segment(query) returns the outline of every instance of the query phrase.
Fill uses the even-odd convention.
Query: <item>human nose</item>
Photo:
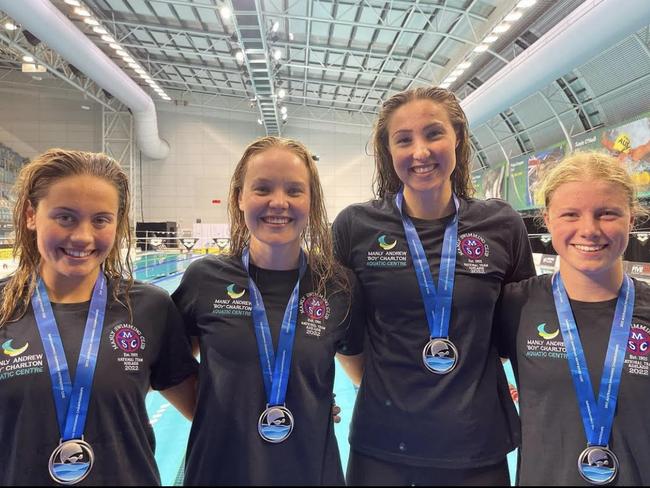
[[[288,200],[285,191],[274,191],[271,197],[270,207],[283,209],[288,207]]]
[[[93,236],[94,229],[92,223],[84,221],[80,221],[74,228],[71,236],[71,240],[76,243],[87,243],[91,241]]]
[[[430,152],[426,142],[420,139],[416,139],[414,146],[413,159],[418,160],[424,160],[430,156]]]
[[[583,237],[592,237],[596,236],[600,234],[600,229],[598,221],[594,216],[583,216],[580,223],[580,230]]]

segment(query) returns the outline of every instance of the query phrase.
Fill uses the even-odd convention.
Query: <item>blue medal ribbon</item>
[[[634,284],[629,276],[625,274],[622,286],[619,292],[602,375],[597,404],[594,394],[583,349],[568,297],[560,275],[556,272],[552,279],[554,301],[562,335],[565,342],[570,369],[579,404],[583,424],[589,446],[604,446],[608,445],[616,407],[626,348],[631,325],[635,298]]]
[[[279,336],[277,352],[278,362],[274,352],[270,328],[261,294],[250,274],[249,269],[250,256],[249,248],[245,248],[242,254],[242,260],[244,267],[247,271],[255,333],[257,342],[268,406],[284,405],[289,377],[298,311],[299,292],[300,282],[307,268],[305,253],[301,250],[300,255],[299,276],[286,307]]]
[[[94,286],[76,371],[74,385],[72,385],[64,349],[59,331],[43,280],[39,278],[37,286],[31,300],[37,324],[48,363],[57,415],[62,441],[82,438],[86,421],[103,325],[107,300],[106,279],[101,269]]]
[[[451,221],[447,224],[444,235],[437,289],[434,284],[431,272],[422,243],[410,218],[402,208],[403,202],[403,188],[395,195],[395,203],[400,213],[408,245],[412,258],[425,310],[431,338],[444,338],[448,337],[449,326],[451,314],[455,270],[458,227],[459,201],[455,194],[452,194],[456,212]]]

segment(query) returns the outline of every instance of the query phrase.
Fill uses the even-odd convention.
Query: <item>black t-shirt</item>
[[[198,405],[191,431],[186,459],[185,483],[190,485],[235,484],[287,485],[306,484],[343,484],[343,478],[337,443],[334,434],[331,412],[335,353],[356,354],[359,350],[347,344],[360,342],[354,335],[364,333],[357,310],[363,306],[357,295],[349,306],[350,297],[346,292],[329,290],[327,298],[314,293],[309,268],[301,281],[299,307],[286,403],[294,418],[294,430],[284,442],[271,444],[263,440],[257,432],[258,419],[267,403],[252,317],[247,275],[240,258],[208,256],[190,265],[173,297],[183,316],[189,334],[198,337],[201,352]],[[251,275],[262,295],[272,335],[275,352],[283,315],[298,276],[298,270],[282,271],[265,270],[250,264]]]
[[[348,207],[333,222],[337,253],[344,264],[353,270],[360,281],[366,301],[367,338],[365,350],[366,366],[352,421],[350,442],[353,449],[384,460],[408,465],[463,469],[499,463],[518,443],[518,422],[493,338],[493,311],[503,284],[534,275],[534,266],[524,225],[518,214],[505,202],[498,200],[481,201],[472,199],[460,200],[457,256],[449,337],[459,350],[459,364],[448,375],[436,375],[426,369],[422,360],[422,351],[430,337],[421,295],[399,213],[392,197]],[[412,219],[424,247],[436,287],[445,226],[450,217],[431,221]]]
[[[503,349],[511,358],[519,389],[519,400],[522,434],[518,478],[518,485],[589,485],[580,476],[577,469],[579,454],[588,446],[555,308],[551,285],[551,275],[544,275],[506,286],[497,312],[502,323]],[[635,280],[635,303],[631,330],[625,357],[617,405],[609,445],[620,462],[619,474],[613,484],[645,486],[650,485],[650,422],[647,417],[650,404],[650,286]],[[609,337],[617,299],[593,303],[570,300],[584,351],[595,397],[597,399]]]
[[[198,370],[177,310],[166,292],[154,286],[136,282],[131,290],[133,322],[124,306],[110,300],[110,292],[98,355],[84,436],[94,451],[95,461],[90,474],[80,485],[152,485],[161,483],[154,457],[155,439],[145,406],[145,397],[150,387],[161,390],[177,385]],[[0,438],[4,447],[0,451],[0,485],[56,485],[48,474],[48,461],[60,438],[48,364],[31,305],[20,321],[8,323],[0,329],[0,343],[4,347],[0,357]],[[70,304],[52,304],[65,352],[71,379],[73,383],[90,302]]]

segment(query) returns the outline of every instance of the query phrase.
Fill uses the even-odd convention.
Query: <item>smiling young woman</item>
[[[250,485],[343,485],[344,481],[333,425],[332,408],[335,353],[354,356],[362,329],[359,317],[363,304],[354,281],[335,260],[320,182],[315,164],[308,150],[298,141],[267,136],[252,142],[245,150],[232,177],[229,204],[231,247],[228,256],[209,256],[190,265],[173,297],[185,319],[187,330],[202,352],[197,411],[191,430],[186,458],[185,483],[189,485],[245,484]]]
[[[363,375],[352,422],[347,482],[353,485],[467,484],[502,485],[509,483],[506,456],[519,442],[516,414],[494,342],[492,316],[503,284],[535,275],[524,222],[506,202],[495,199],[481,201],[471,198],[472,189],[469,179],[471,153],[467,121],[456,97],[448,91],[437,87],[416,89],[396,94],[384,103],[375,126],[376,200],[347,207],[334,220],[334,234],[338,258],[357,275],[365,295],[367,328],[364,350],[365,372],[361,360],[343,362],[354,382]]]
[[[98,485],[160,485],[160,479],[154,457],[155,442],[145,407],[145,396],[151,387],[158,390],[189,418],[193,413],[196,364],[183,331],[181,318],[166,292],[154,286],[133,282],[128,255],[123,260],[120,249],[130,249],[128,178],[115,161],[104,154],[52,149],[34,159],[21,170],[16,186],[17,201],[14,211],[16,273],[1,282],[0,339],[4,353],[0,362],[0,435],[6,448],[0,451],[0,482],[4,485],[28,484],[36,485],[88,483]]]
[[[560,273],[540,276],[506,286],[498,310],[498,319],[502,326],[503,353],[511,358],[518,385],[522,432],[518,485],[559,486],[614,483],[620,486],[644,486],[650,484],[650,433],[647,422],[638,422],[645,416],[650,399],[650,286],[625,276],[622,259],[635,218],[647,213],[640,207],[632,180],[616,158],[600,153],[575,153],[551,170],[541,186],[544,199],[543,218],[551,235],[553,246],[560,257]]]

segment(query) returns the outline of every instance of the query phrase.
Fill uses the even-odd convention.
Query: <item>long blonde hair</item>
[[[23,167],[19,174],[14,189],[16,201],[13,211],[13,223],[15,231],[15,240],[13,250],[14,259],[19,259],[17,268],[4,287],[0,301],[0,327],[12,320],[18,320],[24,315],[28,307],[38,279],[41,256],[38,250],[36,232],[27,228],[26,212],[30,207],[36,210],[40,201],[46,196],[51,186],[59,180],[67,177],[85,175],[101,178],[114,186],[118,192],[119,202],[115,243],[103,264],[103,270],[107,277],[114,280],[113,297],[116,301],[122,303],[118,297],[123,294],[126,300],[125,304],[131,316],[131,309],[128,293],[134,281],[129,257],[132,237],[128,219],[128,213],[130,205],[130,194],[127,176],[122,170],[117,162],[105,154],[67,150],[55,148],[45,152]],[[121,256],[121,249],[124,245],[128,249],[124,261]]]
[[[308,149],[301,143],[295,140],[271,136],[267,136],[258,139],[249,144],[245,150],[236,167],[231,181],[228,206],[231,239],[230,254],[234,256],[241,257],[243,251],[250,241],[250,231],[246,225],[243,212],[239,209],[239,198],[242,192],[249,159],[256,155],[272,148],[281,148],[289,150],[304,162],[309,172],[310,198],[310,206],[308,223],[301,236],[302,246],[308,257],[308,263],[316,280],[315,284],[315,290],[322,295],[326,295],[326,286],[328,282],[344,290],[349,290],[349,282],[347,276],[340,265],[334,257],[331,231],[327,216],[322,188],[315,163]]]
[[[373,180],[373,191],[377,197],[382,198],[390,193],[394,194],[398,191],[402,184],[394,168],[389,146],[388,133],[388,126],[394,112],[407,103],[418,100],[429,100],[441,105],[445,110],[455,131],[458,144],[455,151],[456,159],[456,166],[451,176],[452,190],[459,198],[469,198],[474,192],[470,176],[470,163],[472,153],[467,120],[458,100],[453,92],[439,87],[420,87],[395,94],[383,103],[374,128],[373,141],[375,164],[375,172]]]

